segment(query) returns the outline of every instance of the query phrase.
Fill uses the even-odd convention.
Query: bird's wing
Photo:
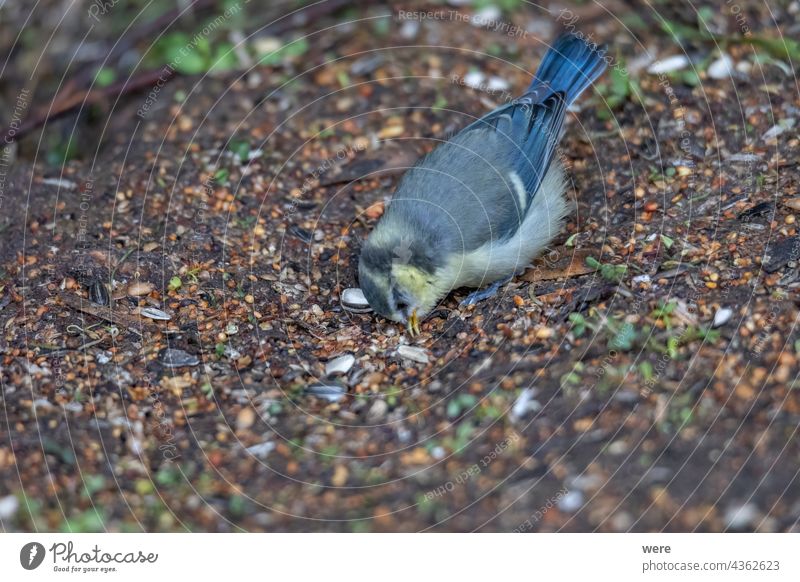
[[[566,110],[565,96],[563,92],[551,92],[543,97],[541,85],[532,92],[527,93],[520,98],[491,112],[466,128],[462,133],[476,130],[480,128],[488,128],[497,133],[499,146],[508,152],[506,156],[509,160],[513,169],[521,179],[528,197],[526,206],[530,206],[530,202],[536,193],[550,166],[560,135]]]

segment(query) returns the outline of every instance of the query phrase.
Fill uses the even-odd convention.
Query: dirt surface
[[[785,55],[766,39],[797,38],[798,3],[741,3],[705,10],[707,35],[689,5],[622,3],[546,10],[515,4],[482,27],[469,20],[480,9],[442,4],[376,5],[299,24],[281,40],[308,35],[308,50],[275,63],[214,75],[183,75],[110,104],[102,123],[95,121],[77,159],[49,166],[32,136],[20,142],[20,159],[5,168],[0,219],[0,520],[5,531],[688,531],[797,531],[800,518],[800,417],[798,309],[800,99],[792,44]],[[343,290],[356,287],[359,246],[377,220],[403,169],[445,137],[525,87],[560,22],[609,43],[612,67],[570,114],[559,152],[568,167],[574,208],[565,231],[538,265],[478,306],[460,307],[465,289],[448,296],[413,339],[394,323],[342,306]],[[660,74],[654,60],[683,54],[692,64]],[[69,115],[43,133],[78,123]],[[442,11],[423,18],[415,10]]]

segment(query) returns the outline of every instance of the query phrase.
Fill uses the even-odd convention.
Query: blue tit
[[[362,247],[359,263],[359,283],[369,304],[379,315],[407,325],[412,335],[419,332],[419,323],[450,291],[462,287],[479,288],[510,277],[525,268],[559,234],[569,210],[565,194],[567,187],[563,164],[553,159],[567,108],[606,68],[605,52],[574,34],[564,34],[556,40],[542,61],[534,79],[524,94],[478,119],[423,158],[403,176],[382,217]]]

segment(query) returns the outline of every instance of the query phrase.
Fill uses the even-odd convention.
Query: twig
[[[86,300],[71,295],[65,294],[60,296],[62,301],[68,306],[74,309],[94,316],[113,324],[117,324],[142,337],[144,331],[155,331],[154,326],[146,324],[142,319],[107,307],[103,307],[89,304]]]

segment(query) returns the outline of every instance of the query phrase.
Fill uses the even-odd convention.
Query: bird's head
[[[419,323],[434,307],[446,291],[439,288],[435,267],[427,253],[409,240],[402,238],[385,238],[376,231],[367,241],[362,250],[359,263],[359,282],[362,290],[371,307],[378,313],[391,320],[405,324],[412,335],[419,333]]]

